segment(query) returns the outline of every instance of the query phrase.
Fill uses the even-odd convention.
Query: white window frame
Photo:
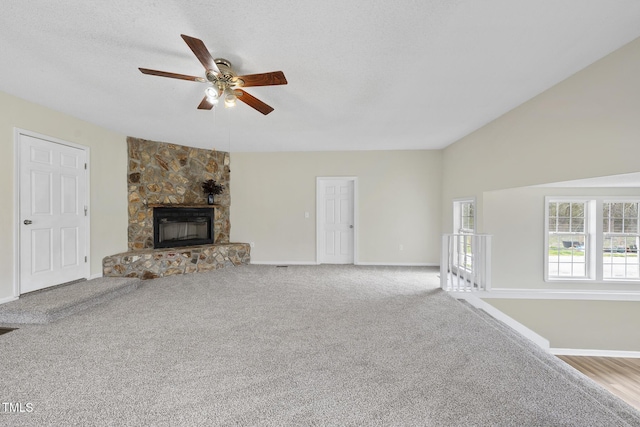
[[[603,245],[602,250],[602,267],[603,271],[602,274],[603,280],[615,282],[624,281],[640,281],[640,277],[632,278],[626,277],[618,278],[612,277],[604,278],[604,269],[605,265],[604,260],[605,249],[604,242],[606,238],[604,228],[604,224],[601,224],[602,228],[601,237]],[[604,198],[598,212],[602,213],[605,203],[635,203],[640,205],[640,198]],[[634,233],[607,233],[612,237],[621,237],[623,238],[636,237],[636,246],[640,235],[640,229]],[[627,261],[627,253],[625,250],[625,271],[629,264]],[[639,255],[637,245],[636,247],[636,260]],[[614,253],[610,251],[610,257],[614,258]],[[603,222],[604,217],[603,216],[599,222]]]
[[[624,196],[546,196],[544,203],[544,243],[543,247],[544,281],[560,283],[564,282],[611,283],[625,283],[636,284],[640,283],[640,278],[604,278],[603,269],[603,245],[604,241],[603,218],[602,212],[604,203],[640,203],[640,197]],[[549,268],[548,252],[549,242],[549,204],[553,202],[585,202],[587,211],[585,229],[586,236],[585,240],[586,277],[549,277]]]
[[[544,232],[544,280],[550,282],[559,282],[592,281],[596,276],[594,250],[595,217],[594,212],[595,206],[593,200],[583,197],[550,197],[545,197]],[[582,277],[558,276],[550,276],[548,254],[550,230],[549,229],[549,203],[585,203],[585,220],[584,229],[585,243],[584,251],[585,265],[585,275]],[[572,234],[569,232],[562,234]]]
[[[471,236],[476,233],[476,213],[477,211],[475,198],[462,198],[453,200],[453,235],[461,235],[456,238],[456,242],[454,250],[454,256],[458,258],[457,266],[464,266],[463,268],[469,272],[473,271],[474,256],[472,251],[470,248]],[[473,205],[473,229],[467,228],[463,228],[463,205],[468,204]]]
[[[475,198],[463,198],[459,199],[453,199],[453,234],[476,234],[477,215],[476,202]],[[471,204],[473,207],[473,229],[462,229],[462,208],[463,204]]]

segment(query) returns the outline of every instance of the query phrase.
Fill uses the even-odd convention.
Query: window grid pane
[[[457,264],[461,267],[469,271],[473,271],[474,263],[474,256],[471,244],[471,235],[475,233],[474,212],[474,207],[475,203],[472,201],[461,201],[453,203],[459,203],[457,208],[456,221],[457,233],[461,235],[457,239],[456,250]]]
[[[588,240],[585,227],[587,220],[585,202],[550,202],[548,208],[548,246],[547,250],[548,276],[552,278],[587,278],[587,244]]]
[[[461,227],[459,231],[462,233],[474,233],[475,229],[474,218],[474,207],[472,202],[462,202],[460,208],[460,223]]]
[[[462,266],[469,271],[473,271],[473,251],[471,245],[471,236],[459,236],[457,252],[458,256],[458,265]],[[460,202],[460,225],[459,234],[471,234],[475,233],[474,214],[474,202]]]
[[[639,213],[638,202],[604,202],[603,207],[603,279],[640,279],[640,266],[638,254],[638,247],[640,243],[640,235],[638,231],[638,217]]]

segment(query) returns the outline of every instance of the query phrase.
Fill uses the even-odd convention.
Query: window
[[[454,234],[458,235],[456,239],[456,247],[455,252],[457,259],[457,265],[462,266],[469,271],[473,271],[473,251],[471,243],[471,237],[475,232],[475,200],[470,199],[466,200],[458,200],[454,201]]]
[[[546,261],[545,276],[547,280],[635,281],[640,280],[640,265],[638,255],[638,247],[640,243],[640,200],[628,199],[614,200],[606,198],[593,198],[587,199],[567,198],[559,199],[547,197],[546,202],[546,216],[545,220],[546,236]]]
[[[603,279],[640,279],[640,272],[638,260],[638,245],[639,241],[638,224],[639,215],[638,202],[604,202],[602,211],[603,219]]]
[[[587,278],[587,234],[586,229],[587,219],[587,202],[560,202],[552,201],[547,204],[548,218],[547,222],[548,236],[548,277]]]
[[[457,229],[455,232],[462,234],[473,234],[475,231],[475,210],[474,206],[476,204],[472,201],[459,201],[458,214]]]

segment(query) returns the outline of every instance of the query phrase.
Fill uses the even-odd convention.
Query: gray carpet
[[[104,277],[88,281],[80,281],[22,295],[18,300],[0,305],[0,324],[12,324],[49,323],[70,315],[74,314],[123,295],[136,289],[141,280],[129,278]]]
[[[204,273],[145,281],[136,291],[47,325],[27,325],[0,337],[3,370],[0,385],[0,401],[28,405],[23,413],[0,412],[0,425],[25,426],[61,425],[212,426],[292,426],[640,426],[639,413],[575,371],[491,319],[437,289],[434,271],[426,268],[299,266],[284,268],[269,266],[245,266]]]

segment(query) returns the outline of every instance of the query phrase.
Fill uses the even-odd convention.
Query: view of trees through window
[[[603,207],[603,278],[640,278],[640,272],[638,260],[638,241],[639,237],[638,230],[638,203],[626,203],[604,202]]]
[[[474,206],[474,202],[471,201],[467,202],[462,202],[460,205],[460,224],[459,233],[474,233],[475,229],[475,225],[474,223],[475,217]]]
[[[565,279],[593,279],[597,280],[620,279],[640,280],[640,264],[638,258],[640,212],[638,201],[598,201],[548,200],[547,205],[547,277]],[[597,259],[601,259],[599,265],[589,265]],[[602,232],[595,226],[602,223]]]
[[[472,235],[475,231],[475,202],[472,200],[454,201],[454,227],[455,233],[459,234],[457,238],[457,245],[456,252],[458,259],[458,265],[465,268],[470,271],[473,269],[473,248],[471,244],[472,239]]]
[[[587,258],[585,254],[587,242],[586,225],[586,202],[549,202],[548,207],[548,277],[567,277],[582,278],[587,277]]]

